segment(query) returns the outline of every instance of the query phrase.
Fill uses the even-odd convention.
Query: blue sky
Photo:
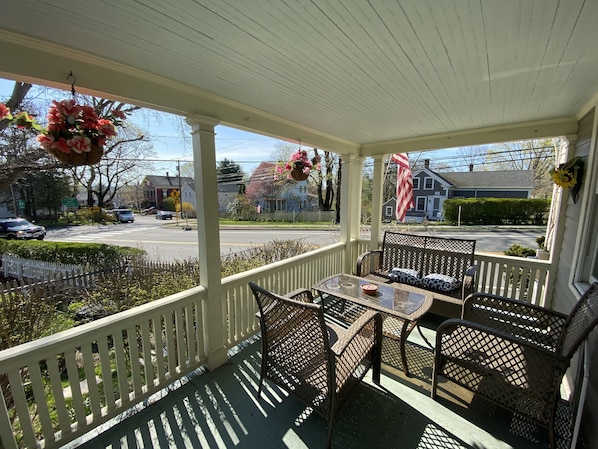
[[[176,163],[172,160],[192,161],[192,152],[190,138],[183,138],[180,131],[181,121],[171,114],[154,112],[134,120],[140,128],[149,133],[151,140],[158,155],[157,159],[164,160],[164,162],[153,162],[157,170],[175,172]],[[251,173],[260,162],[271,160],[275,147],[281,141],[269,137],[221,126],[216,126],[216,137],[217,161],[226,158],[242,165],[245,173]],[[14,81],[0,78],[0,102],[5,101],[10,95],[14,85]],[[70,96],[70,92],[64,90],[64,96],[56,99],[62,99]],[[190,129],[185,125],[185,132],[189,133]]]

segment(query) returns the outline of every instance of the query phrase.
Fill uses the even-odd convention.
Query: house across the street
[[[413,176],[413,192],[415,208],[408,211],[406,217],[406,222],[421,222],[426,219],[439,221],[443,221],[443,204],[445,200],[456,198],[530,198],[534,186],[533,177],[533,170],[474,171],[470,165],[470,171],[458,172],[445,172],[439,173],[432,171],[429,167],[429,161],[426,159],[424,168],[414,171]],[[383,203],[383,221],[393,221],[395,218],[396,198],[392,198]]]
[[[152,175],[146,175],[142,181],[144,201],[148,207],[150,206],[154,206],[158,209],[162,209],[164,200],[170,197],[171,193],[182,189],[183,184],[194,181],[191,177],[185,177],[169,176],[167,171],[166,176]]]

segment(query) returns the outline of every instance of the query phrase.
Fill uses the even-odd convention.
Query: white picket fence
[[[26,259],[8,255],[2,255],[2,264],[3,274],[5,278],[30,279],[41,280],[54,278],[71,276],[82,272],[83,268],[81,265],[58,263]]]

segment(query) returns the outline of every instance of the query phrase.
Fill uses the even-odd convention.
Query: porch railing
[[[205,343],[208,339],[202,326],[205,318],[202,313],[206,292],[201,286],[82,326],[0,352],[0,384],[3,394],[0,403],[0,435],[5,449],[43,445],[47,448],[59,447],[141,402],[186,374],[202,366],[207,359]],[[367,249],[368,242],[360,241],[348,245],[337,243],[305,254],[226,278],[222,280],[223,334],[222,347],[231,348],[259,332],[259,325],[255,317],[256,307],[247,284],[250,280],[276,292],[284,293],[302,287],[309,287],[322,278],[343,270],[345,251],[350,251],[350,261]],[[500,293],[511,293],[527,301],[540,301],[546,291],[549,264],[543,261],[476,254],[478,288]]]
[[[0,406],[0,434],[4,449],[12,449],[20,447],[36,448],[42,439],[46,448],[59,447],[138,403],[203,364],[206,359],[203,328],[197,324],[203,322],[202,312],[203,288],[198,287],[175,295],[41,339],[14,347],[0,352],[0,384],[2,391]]]
[[[550,303],[551,298],[547,298],[549,275],[551,266],[549,261],[508,256],[498,256],[490,254],[478,253],[475,256],[475,262],[477,266],[475,291],[480,291],[500,295],[538,305],[545,306]]]
[[[284,294],[299,288],[308,288],[320,279],[332,274],[343,271],[343,261],[345,244],[337,243],[282,261],[228,277],[223,280],[223,316],[225,320],[222,327],[227,330],[223,344],[228,348],[233,347],[259,331],[259,323],[255,318],[257,307],[247,282],[252,281],[267,289],[280,294]]]

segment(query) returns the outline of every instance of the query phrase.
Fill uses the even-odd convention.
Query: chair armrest
[[[525,358],[535,357],[546,361],[547,365],[538,365],[548,369],[548,360],[552,366],[558,365],[563,374],[569,365],[569,360],[565,357],[538,341],[524,340],[495,328],[460,319],[447,319],[437,328],[435,352],[435,362],[438,363],[440,357],[464,360],[469,364],[484,366],[489,369],[497,364],[507,366],[511,363],[521,363],[521,355],[525,353]]]
[[[462,299],[466,298],[474,292],[475,281],[475,277],[477,269],[477,265],[471,265],[465,272],[462,282]]]
[[[365,276],[369,274],[374,272],[379,266],[379,262],[382,254],[382,250],[374,250],[363,253],[357,258],[356,267],[356,276]]]
[[[368,310],[355,321],[351,325],[339,338],[331,349],[337,357],[342,357],[346,350],[350,347],[354,348],[358,345],[363,345],[363,349],[366,350],[381,341],[382,331],[382,317],[379,313],[372,310]],[[362,353],[358,349],[354,351],[349,351],[349,354]],[[356,338],[360,336],[363,338]]]
[[[304,288],[300,288],[292,291],[288,293],[285,296],[294,300],[304,302],[313,303],[313,296],[312,291]]]
[[[495,329],[512,336],[528,341],[537,341],[549,347],[556,347],[567,316],[559,312],[513,299],[500,296],[482,293],[474,293],[466,298],[463,306],[462,319],[473,322]]]

